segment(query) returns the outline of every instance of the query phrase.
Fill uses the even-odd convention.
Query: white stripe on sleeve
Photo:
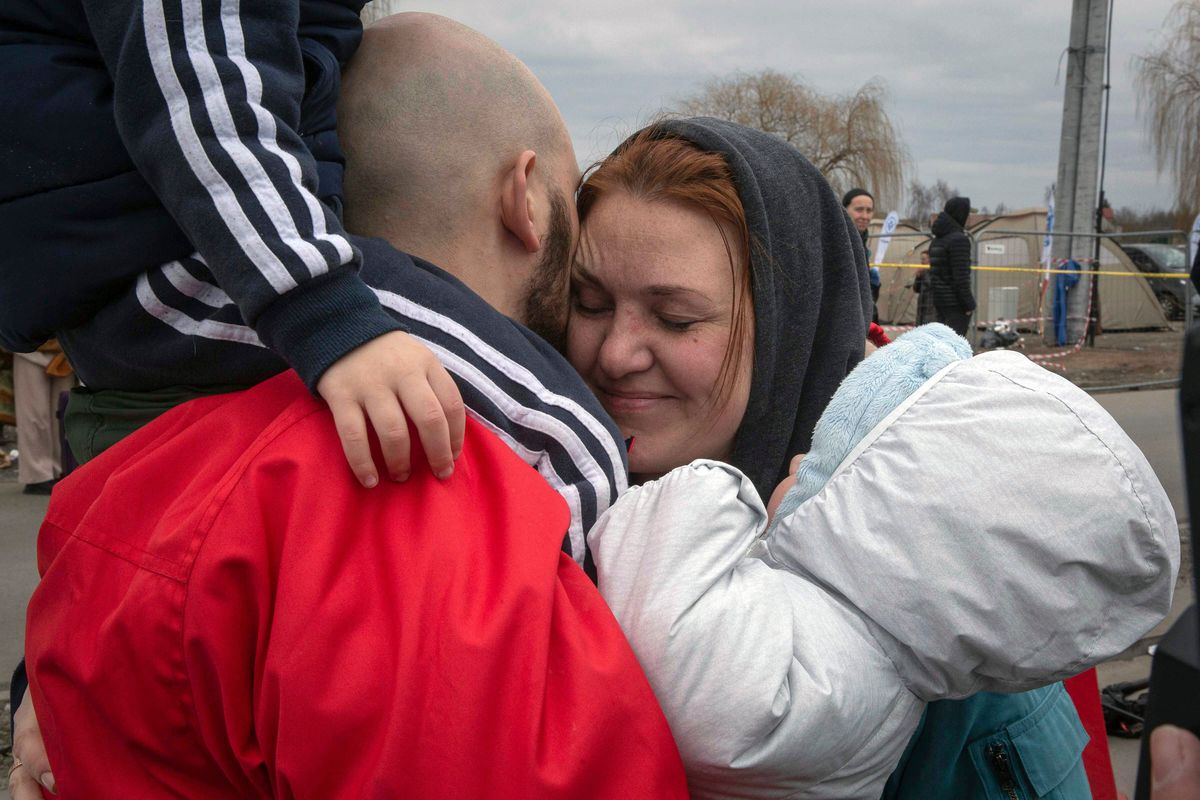
[[[188,101],[172,62],[162,0],[146,0],[143,9],[144,26],[149,56],[155,76],[168,107],[172,128],[187,162],[213,201],[220,216],[247,256],[257,267],[274,290],[280,295],[299,285],[262,239],[243,211],[234,192],[214,166],[204,150],[192,121]]]
[[[306,240],[299,234],[290,210],[258,159],[241,140],[235,125],[225,91],[208,46],[204,26],[202,0],[181,0],[187,54],[200,85],[205,107],[219,145],[232,160],[268,217],[281,240],[299,257],[313,277],[328,272],[329,264],[325,257],[314,244]],[[264,116],[267,112],[259,107],[255,112],[256,121],[261,125],[260,111]],[[225,15],[226,9],[223,3],[221,24],[226,25]],[[296,185],[302,193],[306,193],[302,186]],[[264,136],[260,127],[259,137]]]
[[[141,305],[148,313],[184,335],[195,336],[214,340],[227,341],[262,347],[261,341],[255,332],[247,326],[206,319],[200,320],[194,319],[178,309],[169,306],[161,300],[150,285],[148,274],[144,273],[138,277],[136,287],[136,296]]]
[[[503,354],[476,334],[449,317],[415,303],[395,293],[379,289],[374,289],[382,304],[409,318],[442,330],[465,344],[468,348],[516,382],[522,385],[547,405],[561,408],[575,417],[602,446],[607,457],[613,478],[612,485],[605,480],[606,491],[599,495],[601,510],[617,498],[611,496],[606,503],[602,499],[608,494],[607,487],[611,485],[619,495],[627,488],[624,465],[617,444],[605,426],[571,398],[552,392],[526,367]],[[594,460],[574,431],[564,425],[573,441],[567,451],[577,463]],[[584,452],[577,454],[574,447],[582,448]],[[605,469],[595,466],[602,474]]]
[[[235,64],[241,73],[246,87],[247,101],[254,114],[259,126],[259,142],[264,149],[281,159],[309,212],[311,227],[316,238],[333,244],[343,265],[353,258],[352,248],[344,236],[327,233],[323,208],[316,196],[303,187],[300,164],[293,154],[278,145],[275,117],[262,107],[262,82],[260,73],[246,55],[244,34],[241,25],[239,0],[226,0],[222,3],[221,20],[226,42],[227,57]]]
[[[197,278],[178,261],[174,261],[161,266],[160,271],[176,290],[186,296],[215,309],[220,309],[232,303],[231,298],[220,287]],[[203,264],[197,253],[191,257]]]

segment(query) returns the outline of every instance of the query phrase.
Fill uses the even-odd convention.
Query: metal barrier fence
[[[1016,338],[1029,356],[1050,366],[1069,367],[1074,355],[1090,348],[1125,353],[1129,373],[1143,373],[1141,361],[1178,365],[1183,332],[1200,312],[1200,298],[1188,279],[1186,234],[1178,230],[1096,235],[1058,232],[1047,237],[1036,216],[995,220],[969,230],[973,245],[972,288],[977,305],[969,336],[977,349]],[[921,322],[935,321],[937,313],[919,291],[927,276],[921,260],[931,241],[929,232],[909,231],[894,232],[883,258],[876,264],[882,280],[877,308],[880,323],[895,334]],[[1042,259],[1050,252],[1071,252],[1075,259]],[[876,250],[878,235],[869,238],[868,249]],[[1115,367],[1107,375],[1115,377]]]

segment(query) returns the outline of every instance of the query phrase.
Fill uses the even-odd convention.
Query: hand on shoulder
[[[389,478],[405,481],[411,472],[409,419],[415,427],[431,468],[440,479],[449,477],[462,447],[465,424],[465,406],[456,384],[429,348],[407,333],[394,331],[365,343],[334,363],[317,382],[317,391],[330,407],[347,462],[361,484],[369,489],[378,483],[376,464],[371,451],[368,424],[375,430]]]

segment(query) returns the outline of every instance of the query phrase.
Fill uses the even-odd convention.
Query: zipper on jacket
[[[1006,747],[1001,744],[993,744],[987,748],[986,752],[999,781],[1001,790],[1009,800],[1020,800],[1017,791],[1017,783],[1014,776]]]

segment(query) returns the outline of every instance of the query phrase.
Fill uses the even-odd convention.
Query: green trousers
[[[169,410],[185,402],[202,397],[242,390],[248,387],[231,385],[199,387],[182,386],[139,392],[119,390],[92,390],[82,387],[71,390],[64,418],[65,437],[77,462],[82,465],[125,437]]]

